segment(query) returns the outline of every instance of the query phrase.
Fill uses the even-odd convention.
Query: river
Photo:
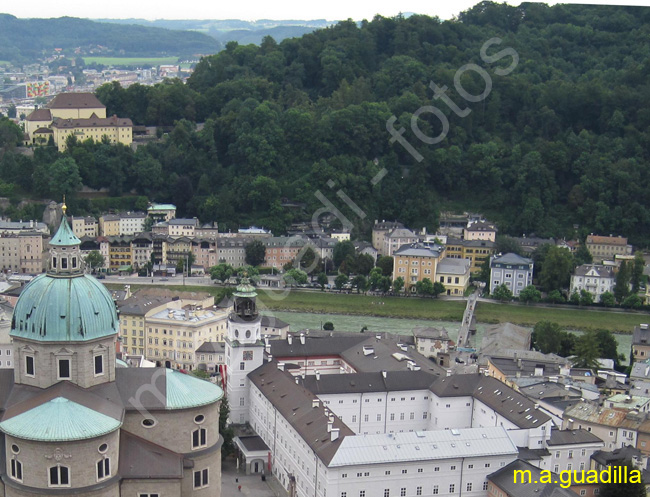
[[[355,332],[360,332],[364,325],[368,329],[367,333],[378,332],[390,332],[398,334],[410,334],[415,327],[444,327],[449,333],[450,338],[457,340],[460,322],[451,322],[428,320],[375,317],[367,316],[309,313],[276,311],[265,313],[276,317],[288,323],[292,331],[299,331],[305,329],[321,329],[322,324],[328,321],[334,323],[334,329],[338,331]],[[615,334],[618,345],[617,349],[619,354],[624,354],[627,360],[630,353],[632,334]],[[471,337],[471,344],[475,347],[479,346],[486,327],[491,325],[478,323],[476,335]],[[582,332],[573,332],[579,334]]]

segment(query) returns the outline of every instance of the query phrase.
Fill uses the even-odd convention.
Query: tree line
[[[166,126],[168,133],[159,141],[122,154],[109,166],[111,174],[100,174],[93,180],[116,194],[128,190],[158,201],[174,201],[183,215],[224,222],[227,227],[250,223],[263,224],[281,233],[294,221],[307,219],[324,204],[314,193],[321,191],[354,224],[354,234],[369,234],[373,219],[398,219],[410,226],[436,229],[440,208],[477,209],[498,223],[502,233],[562,237],[585,236],[588,232],[625,234],[633,244],[647,245],[650,238],[650,212],[642,199],[648,197],[648,147],[650,112],[642,105],[648,92],[650,65],[644,50],[650,11],[641,7],[523,4],[516,7],[484,1],[450,21],[419,15],[391,18],[379,17],[359,23],[350,21],[279,43],[268,37],[259,46],[230,43],[220,52],[202,59],[186,85],[172,80],[152,87],[107,85],[96,90],[109,113],[129,117],[137,124]],[[481,65],[480,47],[494,36],[518,53],[519,64],[508,76],[493,75],[491,94],[462,119],[447,106],[439,106],[451,125],[446,139],[435,146],[416,141],[410,122],[419,107],[437,104],[429,83],[450,88],[448,96],[459,105],[462,100],[453,88],[455,71],[469,63]],[[403,147],[390,142],[385,123],[395,115],[394,128],[404,127],[423,158],[419,163]],[[93,181],[92,166],[81,149],[92,155],[101,144],[80,144],[64,154],[77,161],[82,181]],[[464,89],[477,96],[486,88],[482,78],[468,71],[461,79]],[[429,137],[438,134],[437,121],[420,119],[420,127]],[[335,196],[340,189],[363,210],[363,217]],[[371,181],[383,169],[387,173],[377,184]]]

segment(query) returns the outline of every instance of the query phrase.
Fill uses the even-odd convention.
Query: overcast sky
[[[448,19],[477,3],[479,0],[458,0],[445,2],[440,0],[368,0],[357,2],[346,0],[305,1],[269,0],[230,1],[216,0],[111,0],[107,2],[91,2],[79,0],[55,1],[49,0],[5,1],[0,8],[0,12],[7,13],[23,18],[37,17],[42,18],[69,16],[85,18],[123,18],[166,19],[243,19],[247,20],[266,19],[319,19],[338,20],[350,18],[355,20],[370,19],[377,13],[387,17],[394,16],[401,12],[411,12],[430,15],[436,15],[444,19]],[[650,0],[604,1],[580,1],[570,0],[564,3],[599,3],[615,5],[650,5]],[[507,2],[518,6],[519,2],[511,0]],[[545,2],[552,4],[559,2]]]

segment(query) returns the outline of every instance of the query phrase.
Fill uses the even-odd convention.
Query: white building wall
[[[429,421],[428,399],[431,394],[429,390],[359,393],[318,395],[319,399],[332,411],[351,429],[357,434],[371,434],[394,433],[424,430],[428,429]]]
[[[474,401],[471,396],[451,397],[445,397],[441,398],[431,392],[430,397],[430,419],[428,425],[429,430],[457,428],[468,428],[473,426],[473,417]],[[489,425],[485,424],[484,426],[496,426],[493,424]]]
[[[365,491],[365,497],[399,496],[404,495],[409,497],[420,495],[427,496],[434,495],[476,497],[484,497],[486,493],[485,485],[487,481],[487,476],[515,459],[516,455],[512,455],[474,457],[470,458],[450,458],[333,468],[327,469],[327,495],[338,497],[358,497]]]
[[[230,418],[233,423],[238,424],[242,424],[250,421],[249,417],[251,410],[249,406],[250,388],[250,382],[247,377],[248,373],[258,368],[263,362],[263,346],[249,345],[242,345],[233,347],[230,339],[227,339],[225,347],[226,363],[226,388],[230,411]],[[248,354],[252,352],[252,357]],[[237,325],[241,328],[241,324]]]
[[[596,444],[590,443],[588,444],[573,444],[569,445],[548,447],[551,455],[550,462],[550,470],[557,473],[560,471],[590,470],[590,458],[593,453],[604,448],[602,443]]]

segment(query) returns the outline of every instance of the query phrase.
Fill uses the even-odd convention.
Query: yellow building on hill
[[[60,93],[44,108],[33,111],[26,119],[26,145],[44,145],[52,137],[60,152],[65,150],[67,137],[74,134],[80,142],[90,138],[97,142],[101,141],[105,137],[112,143],[121,143],[128,146],[132,143],[132,135],[133,123],[129,118],[106,117],[106,107],[91,93]]]

